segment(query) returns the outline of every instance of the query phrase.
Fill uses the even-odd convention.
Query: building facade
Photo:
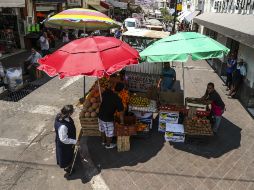
[[[234,52],[237,57],[237,60],[243,59],[247,69],[247,73],[246,77],[237,96],[243,105],[254,115],[254,0],[245,1],[233,0],[214,0],[204,0],[203,14],[194,18],[194,22],[199,25],[199,31],[203,34],[207,35],[228,47],[233,54]],[[213,67],[221,78],[225,79],[226,72],[225,74],[226,67],[227,57],[221,59],[217,59],[209,60],[209,62]]]
[[[0,3],[0,52],[4,54],[6,53],[10,53],[16,50],[17,49],[24,48],[24,40],[25,30],[24,26],[26,12],[26,8],[25,0],[1,0]]]

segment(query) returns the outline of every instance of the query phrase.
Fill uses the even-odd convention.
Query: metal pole
[[[83,79],[84,84],[84,88],[83,86],[84,89],[83,88],[84,91],[84,99],[86,96],[86,83],[85,76],[83,77],[84,81]]]
[[[182,71],[183,85],[183,98],[185,102],[185,91],[184,93],[185,89],[185,83],[184,70],[184,64],[182,61],[182,65],[183,73]]]
[[[97,78],[98,84],[99,93],[101,102],[102,102],[102,97],[100,85],[98,76]]]
[[[177,0],[175,0],[175,9],[174,18],[174,22],[172,30],[173,34],[175,33],[175,29],[176,25],[175,27],[176,23],[177,11]]]

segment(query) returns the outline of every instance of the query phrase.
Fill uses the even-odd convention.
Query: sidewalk
[[[126,189],[139,190],[170,190],[183,189],[190,190],[194,189],[201,190],[227,190],[231,189],[242,190],[247,189],[254,190],[254,142],[253,140],[254,132],[253,128],[254,124],[253,120],[237,100],[227,98],[225,88],[222,84],[221,80],[205,61],[190,62],[185,64],[185,97],[201,97],[204,93],[208,82],[214,82],[216,89],[224,101],[227,109],[223,117],[219,134],[211,140],[209,144],[181,144],[172,146],[164,140],[163,134],[153,131],[151,138],[145,139],[131,139],[131,151],[127,152],[119,153],[115,150],[107,150],[102,147],[100,143],[100,139],[96,137],[84,137],[83,139],[87,144],[87,152],[89,156],[84,153],[84,157],[93,161],[96,171],[93,167],[90,177],[92,181],[99,176],[101,182],[105,182],[102,189],[119,190]],[[176,69],[177,75],[177,79],[182,80],[182,72],[181,65],[177,65]]]

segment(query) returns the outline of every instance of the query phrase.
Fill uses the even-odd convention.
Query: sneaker
[[[101,143],[103,147],[104,146],[107,144],[104,142]]]
[[[111,149],[116,147],[116,144],[110,143],[110,145],[106,145],[105,148],[107,149]]]

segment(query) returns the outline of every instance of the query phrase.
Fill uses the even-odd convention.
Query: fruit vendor
[[[61,113],[57,114],[55,121],[54,128],[55,128],[56,136],[55,142],[56,144],[56,154],[57,164],[62,168],[68,173],[70,172],[71,166],[71,162],[73,158],[74,152],[74,147],[73,145],[77,144],[76,135],[76,130],[73,119],[71,117],[74,111],[74,109],[72,105],[66,105],[61,109]]]
[[[114,135],[114,115],[116,111],[120,112],[120,120],[122,125],[124,121],[124,107],[120,98],[117,93],[123,90],[125,86],[121,83],[117,83],[115,86],[115,92],[110,88],[107,89],[103,92],[102,97],[102,101],[99,110],[98,118],[99,122],[99,129],[101,133],[102,141],[102,145],[107,149],[111,149],[115,147],[117,145],[112,143],[112,138]]]
[[[119,83],[123,83],[125,86],[126,89],[128,87],[128,83],[127,79],[125,75],[125,70],[121,70],[121,71],[115,74],[112,74],[110,77],[110,81],[112,88],[113,89],[114,89],[116,84]]]
[[[201,99],[209,100],[212,101],[211,106],[211,108],[212,114],[215,119],[213,126],[213,132],[216,134],[218,131],[222,117],[222,113],[223,114],[225,109],[225,105],[217,91],[216,91],[214,87],[214,83],[210,82],[211,83],[208,83],[206,92],[205,94]]]
[[[162,73],[157,85],[157,86],[160,90],[165,91],[171,90],[173,86],[176,79],[176,74],[175,70],[171,67],[170,68],[170,63],[165,63],[164,66],[163,70],[162,68]]]

